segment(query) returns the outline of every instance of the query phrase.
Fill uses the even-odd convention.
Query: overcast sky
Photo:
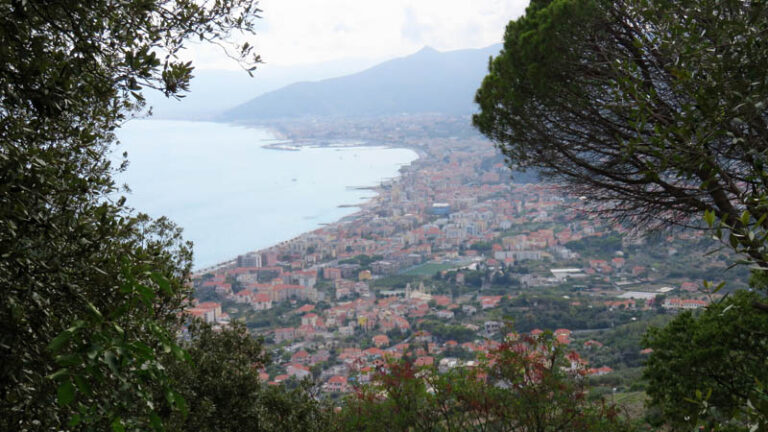
[[[466,48],[478,48],[501,42],[506,24],[523,13],[529,1],[525,0],[261,0],[258,5],[263,11],[259,26],[259,34],[251,40],[267,64],[283,66],[317,63],[342,59],[385,59],[410,54],[427,45],[442,51]],[[221,54],[217,48],[197,45],[190,48],[189,53],[199,69],[237,69],[236,65]]]

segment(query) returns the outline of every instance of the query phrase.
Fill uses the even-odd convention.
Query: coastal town
[[[641,347],[641,337],[648,325],[662,325],[678,311],[702,308],[730,289],[746,286],[747,276],[738,269],[728,270],[726,291],[715,290],[733,259],[724,253],[690,253],[714,250],[718,245],[698,231],[678,230],[650,233],[633,232],[632,227],[592,217],[590,203],[566,195],[557,184],[540,180],[532,173],[512,172],[492,144],[450,118],[393,119],[400,127],[380,122],[327,125],[292,123],[280,132],[299,146],[345,140],[412,148],[421,157],[402,169],[399,177],[375,187],[377,194],[350,217],[263,250],[251,252],[194,275],[195,305],[187,312],[219,327],[241,320],[255,336],[262,338],[274,361],[260,373],[264,381],[275,385],[309,379],[332,398],[370,380],[373,373],[386,359],[410,358],[416,366],[432,366],[442,371],[475,363],[502,341],[519,333],[546,333],[573,352],[592,378],[606,389],[631,391],[648,350]]]

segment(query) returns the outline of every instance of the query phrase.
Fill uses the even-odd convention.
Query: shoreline
[[[262,146],[264,148],[286,151],[286,149],[277,147],[286,146],[292,149],[287,151],[296,151],[306,148],[344,148],[367,147],[394,149],[406,149],[415,152],[418,156],[416,160],[420,159],[426,156],[424,149],[420,146],[403,143],[396,144],[391,141],[372,141],[360,139],[338,139],[316,138],[291,138],[286,132],[279,130],[275,125],[232,122],[218,122],[223,124],[251,129],[263,130],[268,132],[274,137],[272,141],[280,141]]]
[[[316,228],[304,232],[288,239],[283,240],[263,248],[244,251],[238,256],[253,253],[262,253],[279,246],[294,241],[321,229],[331,228],[357,220],[373,207],[382,195],[384,184],[392,185],[401,182],[403,178],[402,169],[415,163],[427,155],[421,147],[406,144],[400,145],[382,142],[378,143],[360,140],[318,140],[310,138],[297,140],[289,138],[282,132],[271,126],[235,123],[224,123],[231,125],[254,129],[266,130],[275,137],[272,141],[280,141],[260,146],[263,148],[276,151],[300,151],[305,148],[343,148],[347,149],[358,148],[369,148],[402,149],[413,151],[417,156],[411,162],[400,164],[397,175],[393,177],[386,177],[379,180],[377,185],[365,186],[347,186],[346,190],[370,191],[374,193],[372,197],[364,198],[361,202],[354,204],[340,204],[336,208],[358,208],[354,212],[331,222],[317,224]],[[236,267],[237,256],[221,262],[198,269],[193,269],[191,275],[195,277],[211,272]]]

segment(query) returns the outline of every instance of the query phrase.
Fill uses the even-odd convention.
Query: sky
[[[502,41],[505,27],[509,21],[522,15],[528,0],[261,0],[258,5],[262,10],[257,36],[248,38],[267,65],[290,66],[313,64],[346,59],[362,59],[383,60],[410,54],[425,46],[430,46],[441,51],[485,47]],[[193,60],[198,70],[223,69],[237,69],[237,65],[221,53],[217,46],[192,45],[185,56]]]

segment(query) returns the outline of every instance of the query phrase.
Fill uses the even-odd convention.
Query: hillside
[[[301,82],[264,94],[226,112],[221,116],[221,120],[244,122],[282,118],[319,117],[358,117],[400,114],[435,113],[454,115],[469,114],[475,111],[473,100],[475,92],[487,71],[488,58],[499,52],[501,44],[485,48],[440,52],[427,47],[409,56],[388,61],[355,74],[314,82]]]

